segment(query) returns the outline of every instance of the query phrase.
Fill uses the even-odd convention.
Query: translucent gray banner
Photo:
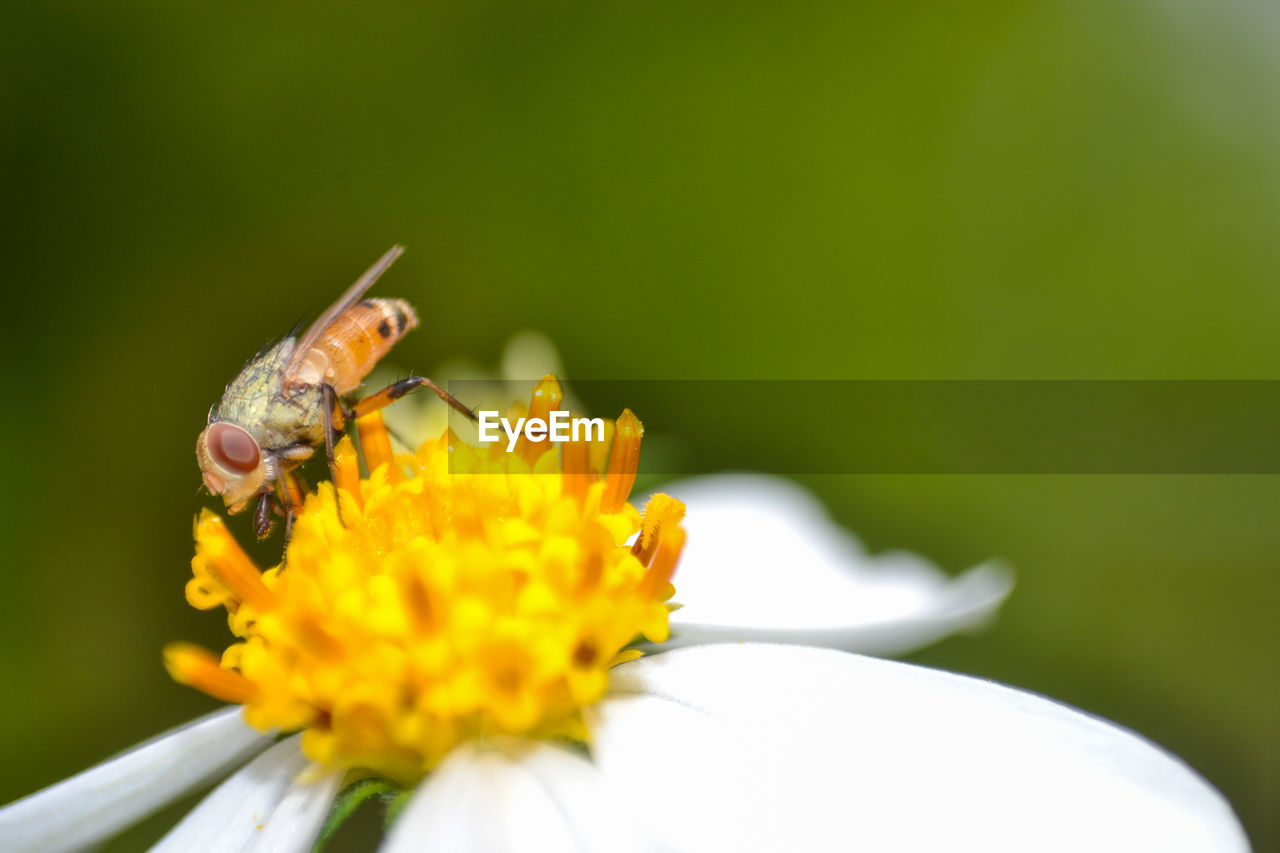
[[[577,415],[614,418],[627,406],[646,426],[640,473],[666,476],[736,468],[795,474],[1280,474],[1280,381],[1002,381],[678,380],[565,380],[566,406]],[[467,405],[502,410],[517,400],[527,405],[535,380],[508,383],[454,379],[447,389]],[[469,436],[462,416],[454,414],[450,424]]]

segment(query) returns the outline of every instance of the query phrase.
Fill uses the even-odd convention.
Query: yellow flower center
[[[282,565],[260,573],[217,515],[205,509],[196,522],[196,553],[186,599],[198,609],[225,606],[236,641],[220,657],[183,643],[166,648],[166,662],[175,679],[222,699],[244,704],[247,721],[259,729],[302,730],[305,754],[324,764],[374,770],[404,783],[415,781],[461,741],[493,734],[586,739],[582,708],[602,698],[611,666],[640,655],[626,646],[640,635],[655,643],[666,640],[672,574],[684,540],[682,503],[663,495],[653,496],[642,515],[628,501],[638,459],[642,425],[628,409],[599,442],[534,443],[524,440],[509,454],[503,442],[480,449],[461,442],[450,431],[409,455],[395,455],[379,414],[358,422],[368,477],[360,477],[358,459],[349,438],[337,446],[335,484],[324,483],[304,499]],[[560,386],[549,376],[539,386],[527,414],[537,417],[559,404]]]

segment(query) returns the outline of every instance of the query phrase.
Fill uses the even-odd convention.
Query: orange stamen
[[[660,536],[656,552],[646,574],[640,583],[639,593],[645,597],[660,598],[673,574],[681,552],[685,543],[686,535],[684,528],[674,527]]]
[[[380,411],[376,411],[356,420],[363,454],[370,475],[384,464],[388,465],[388,475],[390,482],[399,482],[400,473],[396,466],[390,436]]]
[[[632,547],[632,553],[643,565],[648,566],[652,559],[665,529],[675,528],[685,516],[685,507],[683,503],[665,494],[658,493],[652,496],[644,509],[642,521],[642,530]]]
[[[608,465],[609,456],[616,430],[615,421],[611,419],[604,419],[603,439],[599,441],[591,441],[589,447],[589,459],[588,468],[593,476],[593,480],[604,474]]]
[[[254,684],[237,672],[222,667],[215,655],[200,647],[186,643],[172,643],[164,649],[164,660],[166,668],[175,681],[195,688],[215,698],[232,703],[244,704],[254,700],[259,693]]]
[[[360,475],[358,458],[350,437],[343,436],[335,448],[335,456],[333,476],[333,482],[337,489],[347,492],[358,501],[362,501],[362,494],[360,486]]]
[[[606,485],[600,508],[605,513],[618,512],[626,502],[635,480],[638,465],[643,426],[630,409],[625,409],[617,421],[605,479]]]
[[[553,375],[546,375],[539,382],[535,388],[527,416],[529,420],[536,418],[547,424],[551,411],[560,409],[563,399],[563,394],[560,384]],[[516,451],[526,462],[533,464],[550,446],[548,437],[536,442],[528,440],[526,432],[522,431],[516,446]]]
[[[580,498],[584,496],[593,479],[590,470],[590,441],[584,437],[564,443],[561,448],[561,469],[564,475],[564,489],[566,493]]]
[[[211,575],[237,599],[254,607],[260,611],[268,609],[274,604],[274,595],[262,580],[261,572],[232,536],[221,518],[208,509],[203,509],[197,522],[197,537]]]

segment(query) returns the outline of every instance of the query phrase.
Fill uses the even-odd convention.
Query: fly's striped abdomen
[[[390,298],[372,298],[362,300],[339,314],[320,335],[312,349],[312,355],[321,355],[326,363],[325,378],[339,394],[345,394],[355,389],[378,362],[405,333],[418,325],[418,319],[413,309],[405,300]]]

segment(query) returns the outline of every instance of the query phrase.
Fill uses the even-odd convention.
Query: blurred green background
[[[183,604],[193,513],[204,504],[192,448],[208,408],[249,354],[330,300],[394,241],[409,247],[378,293],[411,298],[426,320],[394,353],[399,367],[423,370],[453,356],[493,363],[514,331],[540,329],[559,345],[569,378],[1280,378],[1280,13],[1245,0],[1063,0],[1059,2],[730,4],[274,3],[126,3],[8,3],[0,36],[0,144],[6,305],[0,315],[9,399],[0,423],[0,529],[5,615],[0,624],[0,802],[22,795],[214,705],[166,678],[158,650],[172,638],[223,644],[226,624]],[[1280,478],[1257,476],[845,476],[803,478],[872,548],[910,547],[954,571],[997,554],[1015,565],[1020,583],[992,631],[950,640],[911,658],[1037,690],[1134,728],[1183,757],[1229,797],[1259,850],[1280,846],[1280,631]],[[715,448],[750,469],[761,450],[708,410],[686,449]],[[116,843],[129,850],[165,818]]]

